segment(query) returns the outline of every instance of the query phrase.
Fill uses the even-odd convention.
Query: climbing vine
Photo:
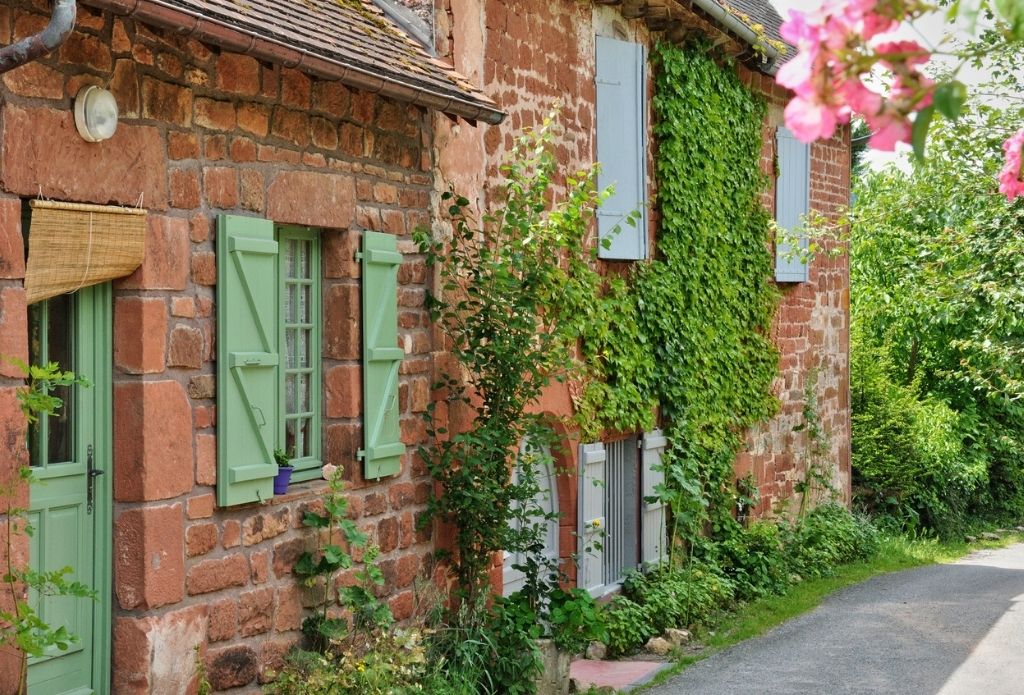
[[[732,64],[718,62],[704,47],[660,44],[653,53],[657,66],[655,103],[657,148],[656,169],[662,223],[658,242],[659,258],[640,268],[635,280],[640,322],[653,353],[653,388],[672,447],[666,459],[666,494],[674,512],[676,538],[692,538],[710,522],[712,533],[731,528],[733,464],[745,430],[775,414],[778,405],[769,388],[778,368],[778,352],[767,335],[777,302],[769,244],[769,214],[759,199],[767,181],[760,169],[765,102],[743,84]]]

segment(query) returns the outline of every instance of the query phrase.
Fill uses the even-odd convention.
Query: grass
[[[784,622],[816,607],[829,595],[847,586],[858,583],[875,576],[932,564],[953,562],[974,550],[998,548],[1023,540],[1021,534],[1009,534],[999,540],[981,541],[969,544],[964,542],[943,542],[932,539],[911,539],[903,537],[884,537],[877,555],[868,560],[839,567],[833,576],[805,581],[793,586],[786,595],[768,597],[742,605],[719,620],[713,631],[698,632],[695,637],[703,649],[698,653],[685,655],[678,660],[674,666],[661,672],[649,685],[656,685],[683,671],[686,667],[734,644],[759,635]]]

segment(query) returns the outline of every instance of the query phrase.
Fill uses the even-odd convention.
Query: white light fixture
[[[114,96],[108,91],[93,85],[82,87],[75,99],[74,110],[76,127],[82,138],[89,142],[99,142],[111,138],[116,131],[118,120],[118,107]]]

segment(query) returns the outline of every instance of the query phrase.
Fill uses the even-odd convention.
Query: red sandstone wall
[[[558,157],[569,171],[590,165],[595,157],[594,35],[600,33],[650,45],[656,38],[641,20],[623,19],[617,8],[565,0],[436,0],[438,52],[453,59],[456,68],[478,83],[510,116],[502,125],[477,132],[438,121],[436,145],[441,178],[468,183],[482,205],[498,181],[497,168],[522,127],[536,125],[557,99],[563,103],[561,122],[565,131],[557,146]],[[817,398],[821,421],[830,438],[831,458],[837,469],[835,484],[846,499],[849,495],[848,268],[845,256],[829,258],[823,254],[814,259],[808,283],[780,286],[782,297],[771,332],[781,352],[780,375],[772,389],[780,400],[780,415],[749,433],[747,445],[736,461],[737,477],[753,472],[763,499],[757,513],[766,514],[793,495],[793,484],[804,477],[806,435],[792,430],[803,422],[804,382],[812,368],[818,372]],[[829,215],[849,201],[849,155],[847,133],[827,143],[816,143],[812,150],[812,209]],[[774,174],[774,130],[780,123],[785,96],[771,78],[740,67],[743,80],[768,97],[772,109],[764,127],[764,172]],[[559,500],[563,514],[561,547],[565,556],[575,548],[577,482],[573,476],[560,478]],[[540,404],[541,411],[568,413],[566,387],[556,385]],[[485,159],[486,172],[468,180],[459,163],[471,155]],[[656,210],[652,211],[650,233],[656,244],[658,218]],[[652,137],[648,170],[653,173],[657,146]],[[765,191],[764,204],[774,208],[774,190]],[[569,463],[576,470],[574,445]],[[653,180],[648,180],[652,198],[656,193]],[[605,264],[611,272],[620,264]]]
[[[301,524],[302,510],[316,503],[324,482],[299,484],[267,505],[217,509],[215,499],[217,418],[215,371],[216,264],[213,223],[220,211],[322,228],[323,278],[324,460],[343,467],[350,486],[350,514],[379,546],[390,605],[400,620],[413,610],[412,580],[427,566],[433,549],[429,532],[415,531],[431,485],[422,466],[407,454],[401,475],[378,484],[363,481],[354,454],[361,445],[361,413],[359,267],[353,257],[362,229],[394,232],[407,259],[399,273],[400,337],[408,355],[401,368],[402,437],[409,446],[421,442],[432,366],[428,318],[424,308],[426,268],[411,242],[411,229],[429,222],[431,123],[423,111],[148,28],[79,9],[78,28],[57,54],[4,75],[2,91],[3,158],[0,164],[0,353],[26,358],[26,322],[19,198],[41,196],[61,200],[142,205],[150,210],[143,267],[114,286],[114,693],[182,693],[192,676],[192,647],[203,643],[210,679],[218,689],[256,684],[296,640],[309,597],[295,584],[291,565],[312,540]],[[85,144],[73,129],[71,98],[84,83],[108,84],[123,113],[116,137],[104,144]],[[11,367],[0,362],[0,433],[5,437],[4,476],[24,452],[15,443],[25,429],[16,415]],[[46,25],[45,3],[18,2],[0,7],[0,45],[29,35]]]

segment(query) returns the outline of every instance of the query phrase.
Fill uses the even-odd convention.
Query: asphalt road
[[[1000,550],[976,552],[955,564],[931,566],[878,577],[834,594],[813,611],[779,626],[762,636],[734,646],[692,666],[677,677],[647,692],[651,695],[783,695],[800,694],[845,695],[891,694],[926,695],[1024,695],[1024,544]]]

